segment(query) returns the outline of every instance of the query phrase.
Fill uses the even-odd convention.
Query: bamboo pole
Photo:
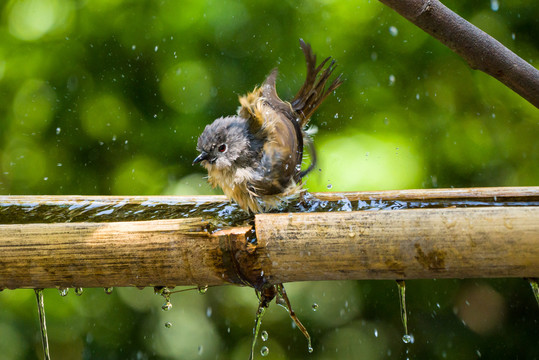
[[[96,287],[137,286],[216,285],[228,283],[242,283],[230,259],[235,237],[240,236],[245,244],[246,235],[251,227],[241,227],[209,233],[207,222],[199,218],[188,219],[101,223],[75,223],[0,225],[0,288]]]
[[[54,197],[0,196],[0,210],[36,209],[46,205],[52,212],[57,207],[68,210],[69,215],[57,215],[60,220],[73,221],[73,211],[107,213],[106,222],[31,223],[27,224],[0,224],[0,288],[21,288],[78,287],[212,285],[232,284],[249,285],[258,288],[275,283],[306,280],[471,277],[539,277],[539,187],[515,188],[421,190],[335,194],[315,194],[319,201],[395,200],[417,202],[442,199],[446,208],[393,210],[271,214],[257,214],[254,224],[229,226],[211,216],[191,216],[207,212],[198,210],[216,206],[230,215],[232,206],[222,197]],[[157,208],[167,208],[177,219],[140,221],[115,221],[114,216],[125,217],[124,213],[145,212],[129,206],[146,203],[143,208],[153,217]],[[475,205],[505,199],[504,206],[478,207],[447,207],[451,198],[459,206]],[[111,208],[122,214],[108,213]]]
[[[319,216],[313,213],[291,214],[261,214],[256,216],[255,226],[258,240],[257,251],[262,262],[260,267],[264,270],[267,282],[276,283],[309,280],[451,278],[502,277],[539,277],[539,206],[529,207],[501,207],[423,209],[329,213]]]

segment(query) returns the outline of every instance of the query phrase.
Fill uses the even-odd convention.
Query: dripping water
[[[46,323],[44,304],[43,295],[43,289],[35,289],[36,298],[37,302],[39,318],[40,322],[40,328],[43,350],[45,360],[50,360],[48,337]]]

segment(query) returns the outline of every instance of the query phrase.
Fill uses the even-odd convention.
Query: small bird
[[[334,60],[325,68],[330,56],[316,66],[316,58],[310,46],[300,39],[300,45],[305,56],[307,69],[305,82],[293,99],[288,102],[280,99],[276,91],[277,68],[273,69],[262,85],[246,95],[239,97],[240,106],[236,115],[218,118],[211,124],[206,126],[197,143],[197,151],[201,153],[194,159],[193,164],[200,163],[208,170],[208,181],[213,187],[220,186],[227,197],[233,200],[243,209],[252,213],[266,212],[279,207],[282,203],[298,196],[302,191],[301,179],[314,168],[316,161],[314,146],[305,128],[313,113],[329,94],[342,84],[341,74],[326,88],[326,84],[336,66]],[[304,143],[309,145],[312,161],[307,169],[301,170]]]

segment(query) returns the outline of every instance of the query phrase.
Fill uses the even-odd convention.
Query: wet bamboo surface
[[[0,208],[6,221],[0,228],[0,288],[19,288],[210,285],[235,284],[262,287],[267,284],[311,280],[356,279],[464,278],[477,277],[539,277],[539,187],[505,188],[446,189],[348,193],[319,193],[314,195],[318,202],[392,201],[420,204],[415,208],[405,207],[396,210],[356,211],[348,205],[343,208],[327,207],[330,212],[296,212],[256,215],[254,221],[220,196],[95,197],[75,196],[0,196]],[[16,223],[13,216],[8,216],[10,210],[24,217],[21,207],[29,210],[46,207],[54,214],[41,221]],[[213,207],[233,218],[233,222],[217,221],[209,211]],[[150,219],[166,214],[166,219],[137,221],[139,212],[150,211]],[[148,210],[118,211],[142,203]],[[421,208],[423,204],[436,200],[444,206]],[[70,211],[69,215],[59,215],[53,211],[57,206]],[[100,215],[81,221],[90,211],[97,211]],[[497,206],[486,206],[493,201]]]

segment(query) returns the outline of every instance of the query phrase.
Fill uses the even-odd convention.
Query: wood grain
[[[0,288],[93,287],[134,286],[217,285],[229,283],[241,283],[240,277],[225,259],[230,259],[228,237],[236,235],[244,236],[251,228],[237,228],[212,234],[207,231],[206,223],[197,218],[191,219],[104,223],[77,223],[0,225]]]
[[[317,214],[312,213],[292,214],[256,214],[255,226],[257,235],[259,255],[267,282],[275,283],[310,280],[374,279],[449,278],[504,277],[539,277],[539,207],[494,207],[490,208],[457,208],[366,211]]]

